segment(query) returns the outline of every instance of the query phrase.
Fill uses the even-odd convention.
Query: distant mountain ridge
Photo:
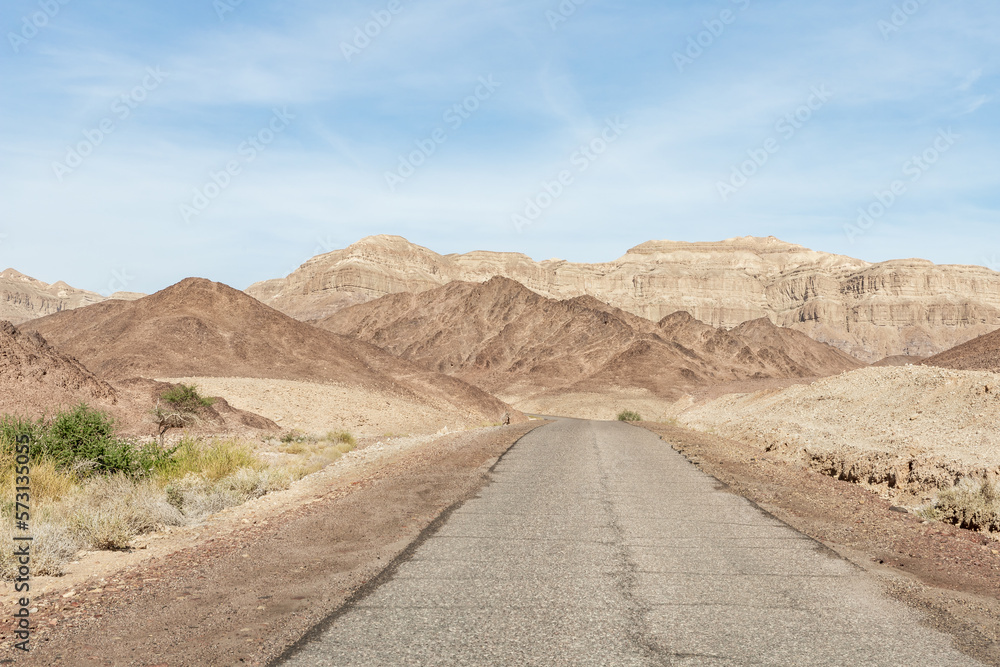
[[[681,310],[714,327],[732,327],[763,317],[780,326],[793,328],[871,363],[893,355],[930,356],[1000,328],[1000,273],[978,266],[937,265],[920,259],[896,260],[874,264],[844,256],[819,252],[772,238],[745,237],[710,243],[651,241],[634,247],[618,260],[597,264],[573,263],[556,259],[537,262],[524,254],[477,251],[463,254],[440,255],[397,236],[370,236],[348,247],[312,258],[287,277],[259,282],[247,288],[247,293],[289,315],[306,321],[325,318],[345,307],[399,292],[421,292],[455,281],[482,282],[496,276],[508,278],[543,296],[555,299],[590,296],[632,314],[654,321]]]
[[[105,297],[95,292],[74,288],[62,281],[48,284],[9,268],[0,273],[0,320],[5,320],[17,325],[29,320],[65,310],[69,310],[112,299],[133,300],[145,295],[128,292],[117,292],[109,297]]]
[[[585,296],[559,301],[539,295],[510,279],[496,277],[484,283],[455,282],[416,294],[403,292],[346,308],[317,322],[317,326],[382,347],[404,358],[470,383],[513,403],[547,392],[596,392],[626,390],[674,401],[687,390],[712,384],[765,379],[797,379],[831,375],[861,367],[863,363],[841,351],[792,330],[779,328],[764,318],[748,322],[732,330],[714,328],[681,311],[654,323]]]

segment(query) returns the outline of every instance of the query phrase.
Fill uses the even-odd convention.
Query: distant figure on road
[[[510,416],[509,412],[505,412],[502,417],[502,424],[505,425],[509,425],[510,423]]]

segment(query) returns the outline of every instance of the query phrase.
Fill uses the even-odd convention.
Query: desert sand
[[[405,435],[435,433],[442,430],[453,431],[499,423],[499,416],[491,422],[484,421],[485,417],[473,411],[461,412],[445,402],[430,402],[379,390],[361,390],[351,384],[330,382],[326,383],[252,378],[184,377],[163,380],[172,383],[194,384],[203,394],[223,397],[234,407],[263,416],[277,423],[282,429],[314,434],[345,430],[359,436]]]
[[[872,367],[781,390],[726,396],[691,408],[679,403],[677,420],[680,425],[756,444],[765,451],[776,451],[835,477],[921,494],[950,486],[964,477],[998,476],[1000,465],[1000,374],[978,371],[959,371],[913,365],[902,367]]]

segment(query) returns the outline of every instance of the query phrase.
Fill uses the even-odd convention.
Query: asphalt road
[[[297,666],[338,665],[874,665],[979,665],[950,647],[952,639],[921,624],[921,615],[883,595],[864,572],[724,488],[647,431],[619,423],[561,420],[528,433],[495,467],[492,483],[458,509],[397,568],[393,576],[318,630],[281,664]]]

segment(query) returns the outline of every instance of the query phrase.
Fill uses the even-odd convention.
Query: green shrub
[[[0,422],[0,437],[3,441],[3,452],[8,452],[8,440],[24,433],[32,435],[31,455],[36,461],[49,460],[59,468],[83,475],[120,473],[132,476],[147,474],[171,454],[151,444],[140,445],[117,436],[115,422],[109,415],[81,403],[70,410],[57,413],[52,419],[34,422],[6,416]]]
[[[631,422],[635,422],[642,421],[641,416],[637,413],[633,411],[629,410],[623,410],[618,414],[617,419],[620,421]]]
[[[71,468],[85,471],[92,470],[96,472],[129,471],[132,463],[131,446],[116,437],[114,420],[100,411],[94,410],[84,404],[80,404],[68,412],[61,412],[48,424],[38,442],[39,455],[49,458],[61,468]]]
[[[157,403],[151,412],[158,427],[159,443],[163,446],[166,432],[174,428],[183,428],[195,424],[199,421],[202,410],[213,405],[215,399],[201,396],[193,385],[185,385],[181,384],[171,388],[161,394]]]
[[[0,420],[0,456],[12,456],[15,451],[15,447],[18,437],[28,435],[33,445],[33,449],[37,451],[38,443],[45,430],[44,419],[33,420],[11,415],[1,415]],[[34,450],[32,454],[38,454]]]
[[[190,412],[196,412],[202,408],[209,407],[214,404],[214,399],[200,395],[195,386],[179,384],[161,394],[160,398],[178,410]]]
[[[282,435],[280,439],[281,442],[286,444],[307,442],[308,441],[314,441],[309,436],[296,430],[292,430]]]

